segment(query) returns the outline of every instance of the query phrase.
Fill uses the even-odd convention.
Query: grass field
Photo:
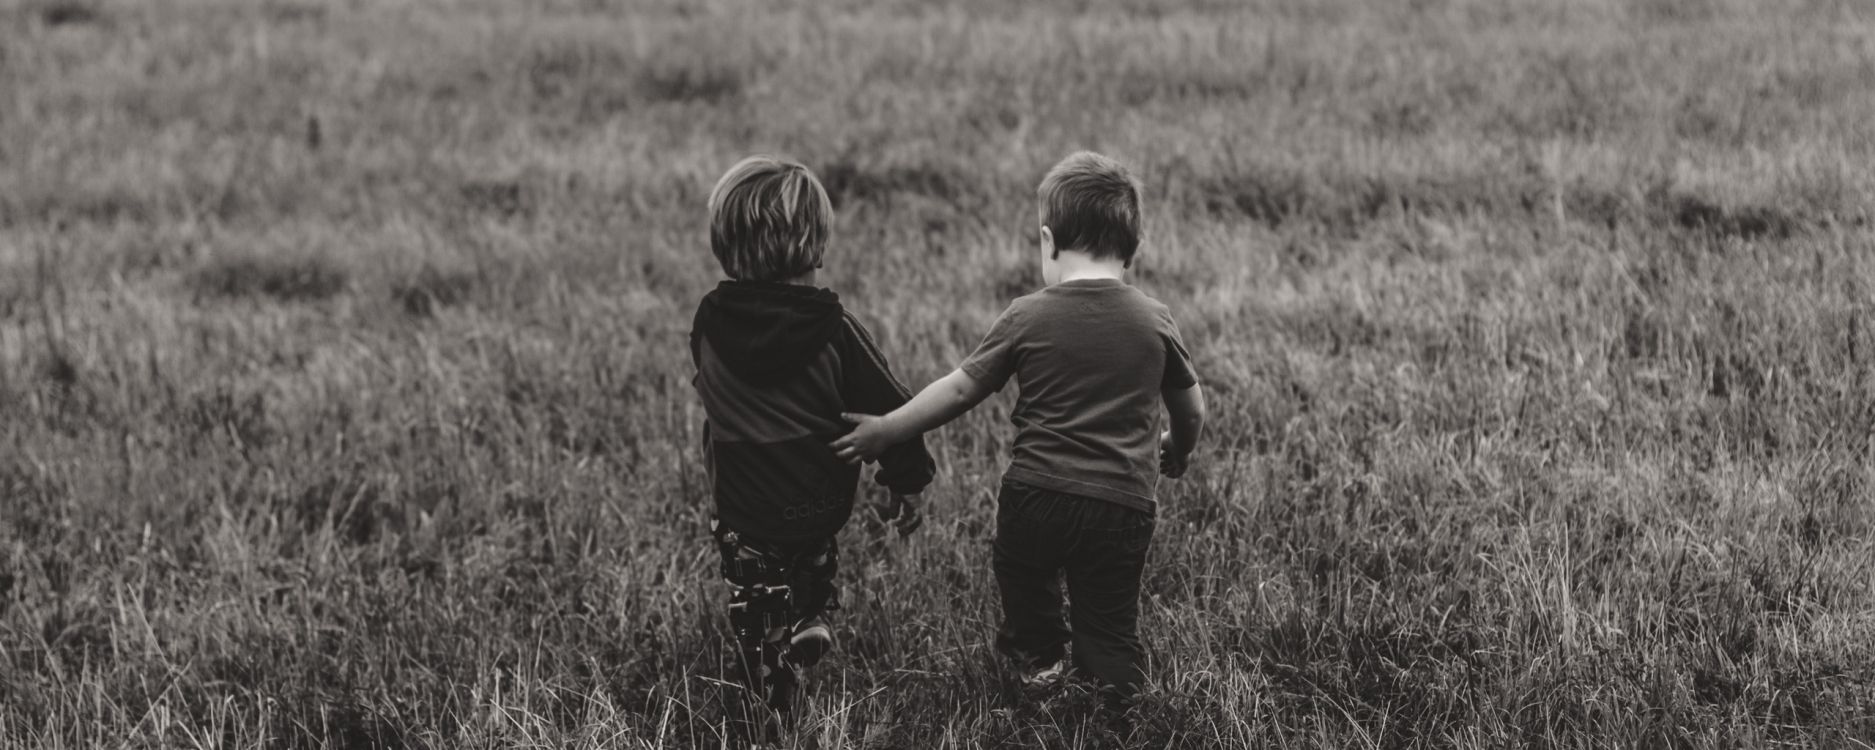
[[[1131,162],[1147,186],[1148,242],[1134,281],[1174,309],[1206,383],[1212,426],[1190,476],[1164,488],[1144,616],[1154,687],[1126,735],[1106,725],[1082,692],[1024,700],[987,645],[998,613],[987,565],[995,480],[1006,457],[1008,392],[929,439],[940,466],[926,529],[903,543],[853,527],[844,539],[847,610],[797,740],[800,747],[1875,747],[1875,215],[1875,11],[1855,0],[1250,0],[966,2],[15,0],[0,10],[0,747],[720,747],[724,708],[724,587],[715,579],[686,336],[696,300],[716,282],[703,209],[712,180],[742,154],[771,150],[806,160],[834,193],[840,222],[823,278],[870,323],[903,379],[920,386],[961,359],[1009,299],[1035,288],[1033,185],[1067,151],[1093,147]]]

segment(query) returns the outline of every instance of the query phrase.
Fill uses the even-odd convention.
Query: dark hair
[[[1130,265],[1141,239],[1139,198],[1139,188],[1127,169],[1117,160],[1088,150],[1069,155],[1048,171],[1037,191],[1042,224],[1050,228],[1056,248],[1083,251],[1097,258],[1118,258]]]

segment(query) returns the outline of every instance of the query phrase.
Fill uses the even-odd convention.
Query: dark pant
[[[772,543],[745,537],[717,524],[712,528],[722,559],[721,572],[731,588],[729,619],[737,638],[741,677],[750,688],[765,692],[773,707],[780,708],[795,677],[788,653],[788,642],[802,626],[815,620],[826,611],[838,608],[838,586],[833,582],[838,569],[838,548],[833,538],[791,543]]]
[[[1052,491],[1005,479],[1000,490],[993,567],[1002,598],[1004,618],[997,640],[999,650],[1028,665],[1045,665],[1061,659],[1071,640],[1074,667],[1108,684],[1121,698],[1134,694],[1143,680],[1143,654],[1137,631],[1138,607],[1141,579],[1155,524],[1153,515],[1108,501]],[[1064,570],[1071,604],[1067,622],[1063,621],[1060,579]]]

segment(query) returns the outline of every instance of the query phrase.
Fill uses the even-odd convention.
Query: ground
[[[24,0],[0,6],[0,613],[0,745],[27,747],[721,747],[726,592],[714,573],[686,335],[695,301],[716,282],[703,205],[713,179],[745,153],[782,152],[811,164],[835,196],[839,221],[823,277],[873,328],[902,379],[921,386],[960,360],[1010,298],[1036,288],[1034,186],[1049,163],[1080,147],[1126,159],[1145,183],[1147,241],[1133,281],[1173,308],[1205,381],[1212,427],[1188,477],[1164,487],[1143,612],[1153,688],[1127,728],[1103,721],[1079,691],[1025,699],[987,646],[998,612],[986,559],[1011,394],[929,436],[940,469],[924,530],[902,542],[856,526],[847,533],[840,638],[791,747],[1698,747],[1875,745],[1875,393],[1873,385],[1875,14],[1852,0],[1337,0],[658,2],[456,0]]]

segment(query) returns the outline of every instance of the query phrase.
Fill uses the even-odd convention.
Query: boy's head
[[[757,154],[736,163],[718,180],[709,198],[711,250],[727,275],[732,279],[748,281],[782,281],[802,276],[820,266],[832,223],[831,199],[817,178],[804,164],[788,159]]]
[[[1117,160],[1087,150],[1067,156],[1048,171],[1037,190],[1041,223],[1051,236],[1054,250],[1083,251],[1095,259],[1118,259],[1129,267],[1140,242],[1139,188],[1128,170]]]

